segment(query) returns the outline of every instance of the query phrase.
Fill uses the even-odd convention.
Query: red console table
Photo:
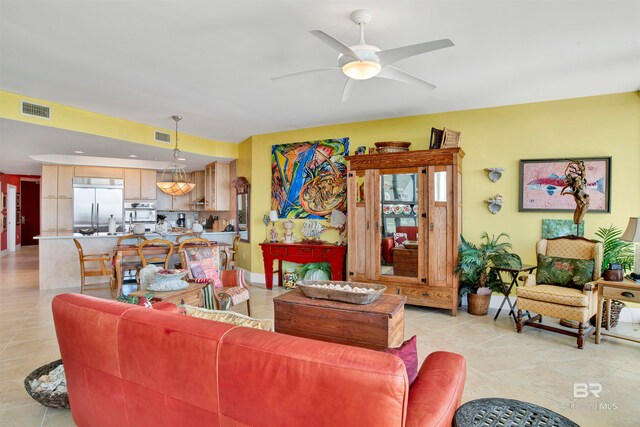
[[[343,276],[346,246],[342,246],[323,244],[323,245],[295,243],[291,244],[279,243],[260,243],[262,249],[267,289],[272,289],[273,283],[273,261],[278,259],[278,280],[279,286],[282,286],[282,261],[288,261],[298,263],[325,262],[330,262],[332,273],[332,280],[343,280]]]

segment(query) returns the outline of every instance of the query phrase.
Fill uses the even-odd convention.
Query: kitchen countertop
[[[88,239],[111,238],[117,239],[125,234],[122,233],[118,233],[114,235],[110,235],[104,232],[91,235],[83,235],[79,233],[70,233],[47,233],[34,237],[34,239],[42,240],[59,239]],[[237,232],[213,232],[215,231],[205,229],[202,234],[205,235],[235,235]],[[153,238],[160,237],[158,233],[150,232],[145,234],[146,237],[153,236]],[[166,235],[170,237],[183,234],[183,232],[171,232]]]

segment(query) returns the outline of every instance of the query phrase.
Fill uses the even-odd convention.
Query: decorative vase
[[[297,286],[298,278],[299,278],[297,273],[292,269],[287,269],[283,275],[283,286],[287,289],[295,289]]]

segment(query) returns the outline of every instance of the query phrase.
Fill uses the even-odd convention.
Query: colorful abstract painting
[[[272,168],[272,209],[277,210],[279,218],[324,218],[329,216],[332,210],[339,210],[346,213],[346,160],[343,158],[349,154],[349,138],[340,138],[275,145],[272,148],[271,160]]]
[[[542,222],[542,239],[549,239],[573,235],[580,237],[584,237],[584,228],[585,224],[584,220],[581,224],[577,225],[571,220],[543,219]]]
[[[589,196],[589,205],[588,212],[610,212],[610,157],[600,158],[547,159],[520,160],[520,196],[519,211],[572,211],[577,207],[569,189],[563,196],[561,192],[565,184],[565,169],[571,160],[583,160],[585,165],[587,182],[586,191]]]

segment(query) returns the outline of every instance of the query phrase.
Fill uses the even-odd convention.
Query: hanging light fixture
[[[183,117],[175,115],[171,117],[176,123],[176,128],[175,147],[173,151],[173,155],[174,161],[165,168],[160,179],[157,183],[157,187],[163,192],[171,196],[181,196],[188,193],[195,188],[195,184],[190,181],[185,171],[184,167],[178,160],[180,156],[180,151],[178,148],[178,123]],[[165,174],[170,175],[170,180],[165,180]]]

